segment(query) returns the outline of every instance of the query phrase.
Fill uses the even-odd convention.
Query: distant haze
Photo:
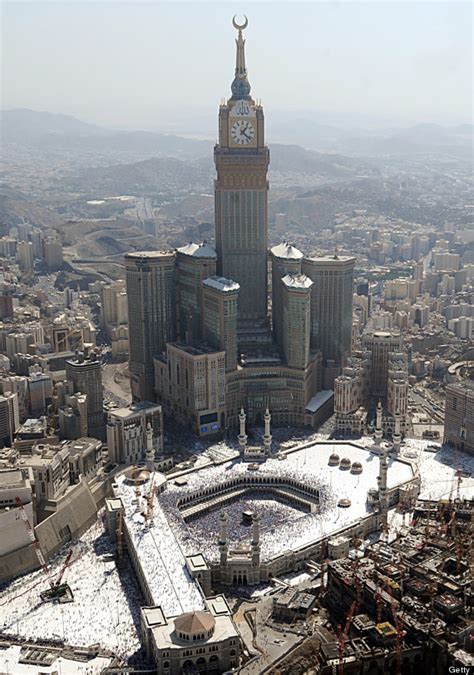
[[[235,33],[230,21],[235,12],[249,16],[249,28],[245,31],[249,77],[254,97],[262,100],[269,119],[304,112],[322,123],[356,127],[407,125],[424,122],[456,125],[472,121],[472,8],[469,2],[326,2],[299,3],[245,2],[187,3],[103,2],[3,2],[2,108],[27,108],[75,115],[89,122],[120,128],[135,128],[207,135],[215,135],[217,108],[221,98],[229,96],[234,67]]]

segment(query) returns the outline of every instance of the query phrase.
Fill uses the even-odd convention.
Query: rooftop
[[[286,259],[301,260],[304,254],[291,244],[287,242],[285,242],[278,245],[274,246],[271,250],[272,255],[279,258]]]
[[[236,282],[230,279],[223,277],[213,276],[203,280],[202,284],[207,287],[223,292],[235,292],[240,289],[240,285]]]
[[[174,251],[158,251],[138,251],[130,252],[125,254],[125,260],[130,259],[128,260],[138,261],[146,259],[150,260],[163,258],[170,257],[174,255]]]
[[[174,623],[177,630],[191,634],[205,632],[212,630],[215,625],[215,620],[211,613],[200,611],[193,611],[182,615],[175,619]]]
[[[178,253],[196,258],[204,258],[217,259],[217,255],[215,250],[209,245],[205,242],[199,244],[190,242],[184,246],[177,249]]]
[[[295,275],[291,274],[286,274],[282,279],[282,281],[287,288],[298,290],[305,290],[310,289],[313,284],[313,282],[310,278],[303,274],[297,274]]]

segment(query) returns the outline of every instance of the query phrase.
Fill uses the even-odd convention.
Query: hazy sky
[[[247,63],[253,96],[263,101],[267,115],[287,110],[312,110],[328,113],[324,121],[338,120],[341,113],[354,115],[354,126],[368,116],[406,124],[421,122],[457,123],[470,121],[472,89],[472,8],[469,2],[284,2],[149,2],[77,1],[31,2],[3,2],[2,108],[22,107],[71,114],[89,122],[131,128],[198,130],[202,123],[204,134],[215,125],[216,110],[221,98],[229,95],[235,56],[232,14],[248,15],[247,44]]]

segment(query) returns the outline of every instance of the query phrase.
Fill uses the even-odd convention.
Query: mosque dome
[[[215,619],[209,612],[199,611],[195,611],[183,614],[175,619],[174,624],[176,632],[179,638],[190,641],[205,640],[211,637],[214,631],[215,625]]]

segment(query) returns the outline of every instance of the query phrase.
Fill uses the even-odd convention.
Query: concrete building
[[[0,470],[0,557],[8,554],[30,545],[31,541],[27,529],[19,520],[19,511],[16,500],[20,499],[29,521],[33,527],[35,520],[33,502],[33,492],[32,488],[33,474],[29,468],[13,468]]]
[[[283,243],[272,248],[270,254],[272,269],[272,322],[274,338],[280,349],[283,349],[283,293],[282,280],[285,275],[290,274],[296,275],[301,273],[301,261],[304,254],[289,243]]]
[[[110,336],[113,359],[122,360],[126,360],[129,355],[129,332],[128,325],[120,325],[111,329]]]
[[[62,268],[64,262],[63,257],[63,249],[60,240],[56,238],[49,237],[43,240],[43,257],[45,266],[50,270],[58,270]]]
[[[0,396],[0,444],[5,445],[12,445],[16,432],[20,425],[18,401],[18,395],[15,393],[6,393],[2,396]]]
[[[176,289],[175,252],[134,252],[125,255],[127,296],[128,300],[130,366],[132,395],[134,400],[154,400],[153,358],[165,351],[166,343],[174,340],[176,335]]]
[[[311,349],[322,351],[323,365],[327,373],[324,382],[330,389],[334,380],[351,355],[352,339],[353,277],[354,272],[355,258],[348,256],[336,256],[324,256],[313,258],[305,258],[302,262],[302,272],[308,276],[313,282],[311,297]]]
[[[237,334],[238,300],[240,288],[239,284],[231,280],[215,276],[205,279],[202,283],[203,325],[203,337],[205,342],[218,351],[225,351],[226,371],[236,370],[238,354]]]
[[[282,295],[283,325],[283,352],[286,362],[289,367],[300,369],[306,369],[309,363],[310,355],[311,309],[311,289],[313,282],[303,274],[286,274],[281,280],[283,291]]]
[[[74,394],[66,394],[64,398],[64,403],[58,408],[58,417],[60,433],[60,438],[72,440],[87,436],[88,430],[87,401],[87,395],[79,392]]]
[[[52,393],[53,385],[52,380],[50,376],[41,372],[32,373],[28,378],[28,403],[29,413],[31,417],[38,417],[47,413],[47,406],[51,405],[53,392]]]
[[[69,452],[69,475],[71,484],[75,484],[79,482],[82,475],[88,482],[97,476],[98,471],[102,464],[102,443],[99,439],[87,438],[79,438],[67,444]]]
[[[161,406],[147,402],[134,403],[129,408],[120,408],[109,412],[107,418],[107,443],[110,460],[118,464],[130,464],[144,461],[147,443],[147,437],[146,433],[148,424],[150,424],[153,432],[153,447],[157,455],[163,450],[163,419]]]
[[[3,394],[14,393],[18,395],[18,409],[20,422],[24,421],[28,414],[28,378],[20,375],[5,375],[0,378],[0,387]]]
[[[34,270],[33,244],[28,241],[19,241],[17,248],[17,258],[20,269],[22,273],[29,275],[33,274]]]
[[[155,360],[156,388],[158,399],[163,405],[164,412],[179,423],[204,436],[218,433],[226,428],[226,394],[225,351],[215,351],[207,346],[194,347],[177,343],[168,345],[166,356]]]
[[[460,269],[460,254],[451,253],[446,251],[437,250],[433,250],[433,263],[434,271],[439,272],[452,272],[456,271]]]
[[[118,280],[112,284],[104,286],[101,290],[101,324],[110,340],[112,337],[112,332],[120,326],[128,327],[128,304],[124,281]]]
[[[228,672],[239,665],[240,647],[240,639],[231,617],[231,613],[223,596],[207,600],[210,610],[198,610],[173,617],[166,617],[161,607],[142,607],[141,612],[141,626],[147,654],[156,664],[157,672],[172,675],[180,675],[187,672],[218,673]]]
[[[207,278],[215,276],[217,255],[214,249],[206,243],[198,244],[191,242],[185,246],[178,248],[176,254],[179,310],[178,315],[178,334],[183,342],[190,344],[198,344],[202,339],[203,317],[203,293],[202,282]]]
[[[102,437],[104,429],[103,393],[102,380],[101,361],[92,353],[90,354],[80,354],[72,359],[66,361],[66,378],[73,383],[74,392],[85,394],[87,398],[88,435]]]
[[[400,333],[392,331],[376,331],[374,332],[367,332],[362,335],[362,346],[364,350],[371,352],[371,393],[376,399],[381,398],[386,399],[387,393],[389,355],[394,352],[398,352],[402,351],[403,345],[403,339]]]
[[[37,504],[44,506],[46,502],[60,498],[66,491],[70,484],[69,447],[66,445],[61,446],[42,443],[38,443],[33,446],[31,455],[25,456],[25,462],[33,471]]]
[[[469,380],[465,380],[448,384],[446,388],[445,418],[444,435],[444,442],[456,449],[474,454],[474,383]]]

